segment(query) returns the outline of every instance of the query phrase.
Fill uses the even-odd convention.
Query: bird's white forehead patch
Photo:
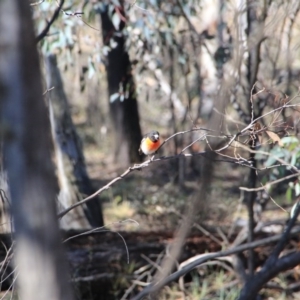
[[[157,141],[159,139],[159,135],[158,134],[154,134],[154,137]]]

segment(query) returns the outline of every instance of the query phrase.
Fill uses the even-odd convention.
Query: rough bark
[[[35,40],[29,2],[22,0],[2,0],[0,6],[0,114],[2,131],[4,136],[4,160],[9,180],[16,241],[15,263],[18,269],[18,275],[19,299],[39,300],[43,299],[62,300],[69,300],[73,299],[70,286],[68,282],[67,270],[61,244],[55,207],[55,202],[57,183],[55,177],[50,155],[51,145],[49,120],[42,94],[41,76],[37,51],[35,45]]]
[[[77,133],[72,120],[67,98],[64,91],[62,79],[56,62],[56,58],[53,54],[46,57],[46,68],[47,88],[52,90],[48,92],[49,105],[51,114],[51,125],[53,138],[55,146],[55,156],[60,189],[59,197],[59,204],[65,209],[83,198],[87,197],[95,192],[87,172],[81,141]],[[64,217],[61,224],[64,229],[71,228],[83,228],[89,226],[85,219],[84,214],[92,227],[104,226],[101,204],[99,197],[96,197],[86,204],[75,209]]]
[[[141,139],[141,130],[139,120],[138,105],[136,95],[136,88],[133,77],[130,58],[128,53],[125,48],[125,38],[123,35],[122,30],[125,24],[122,20],[118,30],[116,30],[111,20],[108,5],[101,13],[101,19],[103,42],[108,47],[112,38],[117,45],[110,50],[107,56],[107,63],[106,67],[108,84],[110,114],[114,129],[115,140],[114,151],[116,162],[126,165],[130,162],[137,162],[141,161],[141,156],[137,153]],[[119,98],[113,101],[111,95],[121,94]],[[118,7],[119,13],[124,15],[124,11],[122,7]]]
[[[10,199],[8,182],[7,173],[2,167],[2,163],[0,160],[0,233],[7,233],[11,232],[11,228],[12,228],[11,224],[10,207],[11,204]],[[1,123],[0,126],[1,128]]]
[[[247,27],[246,31],[247,37],[247,50],[248,54],[247,65],[247,70],[248,92],[247,98],[248,102],[248,111],[251,121],[262,115],[262,109],[260,108],[256,111],[254,106],[252,92],[256,92],[255,83],[257,81],[258,71],[261,59],[260,54],[261,43],[263,39],[264,30],[264,23],[265,15],[263,14],[260,21],[258,16],[259,6],[258,1],[246,0],[247,10]],[[248,213],[248,235],[247,240],[251,243],[254,239],[254,233],[253,231],[256,224],[254,216],[254,205],[256,196],[256,192],[248,192],[245,196],[245,201]],[[255,157],[255,153],[250,153],[249,159],[252,163],[253,168],[250,169],[247,180],[247,186],[250,188],[254,188],[257,183],[257,173],[255,169],[257,166],[257,162]],[[254,254],[253,250],[249,250],[248,263],[248,273],[250,276],[254,274]],[[257,137],[255,136],[249,142],[251,150],[256,150],[257,144]],[[266,7],[264,7],[264,13],[265,11]]]

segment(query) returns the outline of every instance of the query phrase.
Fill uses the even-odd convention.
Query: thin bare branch
[[[251,188],[241,187],[239,189],[244,191],[251,192],[264,190],[271,186],[281,182],[292,178],[297,177],[300,175],[300,173],[295,173],[297,174],[292,174],[276,180],[269,182],[266,184],[260,187],[255,188]]]
[[[41,32],[36,38],[36,41],[37,43],[41,41],[48,33],[50,29],[50,28],[54,22],[57,18],[59,14],[64,3],[64,0],[61,0],[60,4],[59,4],[54,13],[51,19],[47,24],[43,30]]]

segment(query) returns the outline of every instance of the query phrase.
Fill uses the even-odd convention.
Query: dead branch
[[[54,13],[50,21],[48,21],[46,26],[45,27],[41,32],[36,38],[36,41],[37,43],[41,41],[48,33],[50,29],[50,28],[54,22],[57,18],[61,10],[64,3],[64,0],[61,0],[60,4],[59,4]]]
[[[145,289],[131,300],[139,300],[151,293],[157,291],[164,286],[176,280],[185,275],[189,272],[203,263],[210,260],[235,254],[240,253],[247,250],[252,249],[271,243],[279,241],[282,237],[282,234],[278,234],[270,237],[249,243],[244,244],[227,250],[213,253],[202,254],[198,256],[198,258],[194,260],[183,268],[173,273],[160,282],[156,283],[156,286],[152,283],[148,285]],[[299,235],[300,228],[297,228],[290,233],[290,237]]]
[[[294,213],[288,224],[286,229],[281,236],[277,245],[268,259],[261,270],[249,279],[248,279],[241,292],[238,300],[249,300],[256,299],[256,295],[263,286],[266,283],[280,272],[287,270],[294,267],[300,263],[300,252],[293,252],[292,254],[286,255],[278,259],[279,256],[291,235],[291,231],[296,222],[297,219],[300,212],[300,203],[298,202],[295,209]]]
[[[279,179],[269,182],[263,186],[256,188],[252,188],[240,187],[239,189],[244,191],[251,192],[257,191],[264,190],[270,187],[271,186],[284,181],[295,177],[298,177],[300,174],[298,171],[297,173],[289,175]]]

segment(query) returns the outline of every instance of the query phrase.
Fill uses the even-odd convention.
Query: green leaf
[[[293,188],[289,187],[286,192],[286,197],[289,203],[293,202],[292,201],[292,189]]]
[[[286,137],[283,137],[282,139],[282,143],[287,145],[288,144],[295,143],[299,144],[299,140],[294,136],[290,136]]]
[[[292,155],[290,164],[293,166],[295,166],[297,159],[297,153],[296,153]]]
[[[121,5],[119,1],[117,0],[112,0],[112,3],[116,6],[122,7],[121,6]]]

